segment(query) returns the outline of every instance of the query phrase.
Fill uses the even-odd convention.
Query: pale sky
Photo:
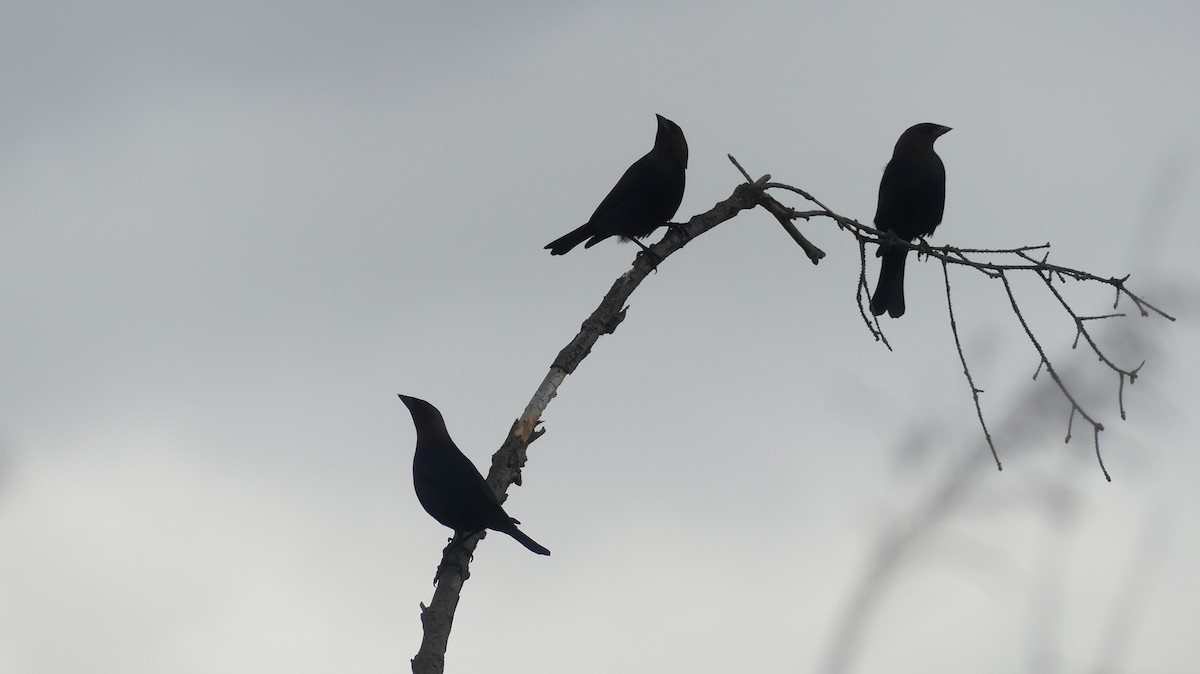
[[[627,318],[563,385],[506,507],[553,556],[537,557],[503,535],[480,544],[451,637],[447,672],[1015,672],[1190,673],[1200,659],[1200,508],[1197,404],[1200,217],[1199,5],[1187,2],[627,3],[401,3],[9,3],[0,15],[0,588],[0,674],[246,674],[406,671],[420,640],[419,614],[448,532],[424,513],[411,490],[412,422],[396,393],[421,396],[440,408],[458,445],[483,469],[552,361],[639,249],[611,242],[552,258],[542,246],[585,221],[625,168],[652,146],[657,112],[681,125],[691,150],[681,221],[730,196],[740,177],[725,157],[811,192],[839,213],[869,223],[883,166],[900,131],[921,120],[954,127],[936,146],[948,171],[946,218],[931,242],[979,249],[1052,242],[1051,261],[1109,277],[1132,273],[1131,287],[1181,320],[1131,318],[1093,326],[1110,356],[1127,366],[1147,361],[1118,418],[1115,377],[1084,346],[1071,351],[1074,327],[1034,276],[1013,284],[1046,350],[1106,428],[1101,440],[1113,483],[1104,483],[1084,427],[1065,445],[1068,406],[1044,374],[998,283],[952,269],[959,331],[1006,469],[997,473],[986,450],[950,333],[940,265],[909,260],[906,316],[883,322],[894,352],[872,340],[853,301],[859,261],[853,239],[824,220],[799,225],[829,256],[815,267],[761,209],[721,225],[666,261],[632,298]],[[849,613],[887,539],[911,535],[898,564],[885,570],[841,671],[831,665]],[[1111,312],[1111,289],[1071,282],[1062,291],[1082,315]]]

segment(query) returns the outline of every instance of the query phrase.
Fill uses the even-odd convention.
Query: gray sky
[[[885,323],[894,353],[872,340],[853,301],[858,265],[854,242],[826,221],[801,227],[829,256],[814,268],[766,212],[749,212],[691,243],[635,293],[627,319],[562,387],[507,509],[554,555],[540,559],[499,535],[481,544],[458,612],[448,660],[450,672],[824,671],[845,615],[889,531],[917,532],[859,634],[851,671],[997,672],[1190,671],[1200,656],[1192,625],[1200,624],[1200,534],[1195,406],[1200,180],[1199,8],[1193,3],[645,3],[407,6],[402,3],[15,3],[0,22],[0,373],[0,674],[403,672],[420,639],[418,615],[448,532],[422,512],[411,490],[412,423],[395,393],[423,396],[441,409],[459,446],[483,467],[556,355],[637,250],[610,242],[553,259],[541,246],[584,221],[624,169],[652,145],[656,112],[681,124],[692,150],[681,220],[728,196],[740,178],[724,156],[812,192],[841,214],[869,222],[881,171],[899,131],[922,120],[955,127],[937,146],[949,172],[946,217],[933,242],[980,248],[1053,242],[1052,260],[1130,282],[1181,321],[1138,319],[1096,329],[1122,365],[1149,360],[1117,419],[1114,375],[1072,344],[1073,328],[1033,277],[1014,284],[1048,351],[1105,424],[1104,455],[1115,482],[1104,484],[1083,428],[1064,446],[1068,407],[1043,374],[999,284],[954,269],[958,324],[1006,469],[992,469],[949,332],[940,266],[909,264],[907,316]],[[1110,311],[1110,291],[1071,283],[1063,291],[1084,315]],[[962,485],[929,520],[918,516],[946,484]]]

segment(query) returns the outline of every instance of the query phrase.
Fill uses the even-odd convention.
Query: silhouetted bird
[[[400,395],[412,416],[417,435],[413,467],[414,486],[419,502],[434,519],[456,531],[451,543],[463,541],[487,528],[506,533],[537,554],[550,555],[549,551],[515,527],[519,522],[506,514],[494,492],[473,464],[458,448],[450,437],[440,412],[431,404],[421,399]]]
[[[933,123],[921,123],[911,127],[901,134],[895,146],[893,156],[885,168],[880,184],[877,209],[874,221],[877,229],[892,232],[899,238],[907,241],[932,234],[942,220],[945,198],[945,168],[933,147],[936,139],[952,129]],[[882,257],[879,280],[871,300],[871,312],[878,317],[886,311],[894,319],[906,313],[903,287],[905,263],[910,249],[881,245],[877,255]]]
[[[682,131],[677,124],[657,114],[658,126],[654,147],[645,155],[632,164],[597,208],[587,223],[545,246],[554,255],[562,255],[586,240],[585,249],[613,235],[636,243],[644,249],[648,248],[637,239],[649,236],[655,229],[668,223],[680,206],[685,188],[685,171],[688,160],[688,146]]]

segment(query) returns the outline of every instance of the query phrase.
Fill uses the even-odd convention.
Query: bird
[[[506,514],[495,493],[471,461],[460,450],[451,438],[440,411],[427,401],[406,395],[398,395],[411,413],[417,436],[413,465],[413,481],[418,500],[429,515],[456,532],[449,545],[465,541],[485,529],[491,529],[511,536],[531,551],[541,555],[550,555],[550,551],[516,528],[519,521]]]
[[[563,255],[586,240],[584,247],[588,248],[612,236],[617,236],[622,240],[636,242],[644,251],[649,249],[638,239],[647,237],[660,226],[667,225],[680,206],[685,188],[685,172],[688,161],[688,146],[681,128],[670,120],[657,114],[657,133],[653,148],[629,167],[594,212],[588,222],[545,246],[554,255]]]
[[[894,234],[897,238],[911,242],[915,237],[930,236],[942,221],[945,199],[945,167],[933,147],[936,139],[951,130],[948,126],[927,122],[914,125],[902,133],[896,143],[893,155],[884,170],[879,189],[877,209],[874,220],[877,229]],[[877,256],[882,258],[879,279],[870,303],[872,315],[879,316],[886,312],[893,318],[899,318],[906,312],[903,287],[905,263],[910,249],[881,243]]]

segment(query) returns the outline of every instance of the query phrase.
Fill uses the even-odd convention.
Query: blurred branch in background
[[[827,674],[846,674],[853,671],[854,659],[863,649],[872,617],[881,605],[888,591],[902,576],[908,562],[930,543],[952,516],[965,510],[969,500],[980,497],[979,481],[988,471],[976,452],[956,453],[932,490],[907,512],[899,515],[880,535],[868,559],[861,580],[856,584],[841,616],[837,621],[821,671]],[[1053,392],[1040,386],[1036,391],[1017,403],[1000,424],[1001,431],[1009,435],[1017,448],[1034,447],[1033,440],[1048,429],[1047,410],[1054,397]],[[1069,485],[1053,483],[1044,484],[1035,494],[1041,500],[1019,503],[1019,507],[1048,507],[1074,496]],[[922,440],[918,451],[928,451],[927,440]]]
[[[983,479],[989,472],[976,452],[943,452],[946,459],[933,487],[925,490],[913,506],[893,516],[873,545],[859,581],[855,584],[834,629],[820,669],[824,674],[850,674],[867,648],[873,619],[885,603],[890,591],[901,587],[908,575],[945,569],[916,565],[935,558],[929,551],[955,534],[965,520],[1030,513],[1039,515],[1046,534],[1026,588],[1034,604],[1030,612],[1027,670],[1035,674],[1063,671],[1061,651],[1064,581],[1071,570],[1064,568],[1064,541],[1079,524],[1084,497],[1073,470],[1078,454],[1042,469],[1034,479],[1025,478],[1020,498],[1005,497],[1002,485]],[[1130,552],[1130,563],[1120,583],[1095,589],[1099,592],[1110,588],[1113,597],[1093,672],[1137,671],[1124,669],[1117,662],[1126,655],[1152,575],[1149,571],[1163,558],[1167,534],[1163,522],[1150,519],[1142,524],[1141,544]],[[997,429],[1029,466],[1039,457],[1032,454],[1055,425],[1061,389],[1036,385],[1013,402]],[[1133,333],[1126,322],[1115,340],[1123,345],[1121,350],[1142,353],[1160,351],[1163,335]],[[936,449],[953,448],[969,443],[941,439],[945,434],[928,432],[905,448],[907,456],[928,456]],[[1084,387],[1081,397],[1070,404],[1097,404],[1102,396],[1097,387]],[[1005,561],[1016,552],[994,546],[985,550],[992,561]],[[1062,373],[1066,379],[1080,375],[1084,364],[1078,363]],[[1152,514],[1159,514],[1167,508],[1155,508]]]

